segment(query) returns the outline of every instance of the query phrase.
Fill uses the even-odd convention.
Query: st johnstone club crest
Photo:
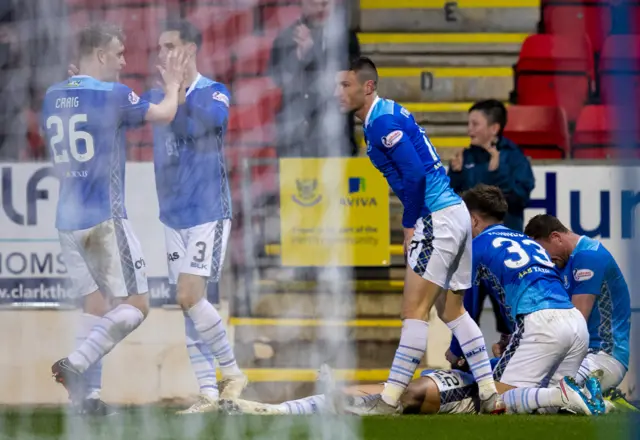
[[[322,195],[317,193],[318,185],[318,179],[296,179],[297,194],[292,196],[292,200],[299,205],[308,207],[313,206],[319,203],[322,199]]]

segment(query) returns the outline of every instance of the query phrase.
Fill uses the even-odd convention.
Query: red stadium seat
[[[242,39],[235,47],[234,53],[236,62],[235,63],[234,71],[237,76],[249,76],[262,75],[266,74],[271,51],[275,37],[274,33],[264,36],[248,36]]]
[[[606,41],[602,53],[599,67],[602,103],[606,105],[626,105],[639,102],[640,96],[640,35],[612,35]]]
[[[590,40],[594,53],[599,55],[603,44],[612,27],[612,19],[611,10],[607,2],[592,0],[582,1],[564,1],[555,3],[553,2],[547,2],[543,5],[542,18],[545,33],[567,35],[580,36],[586,34]]]
[[[104,19],[108,22],[117,23],[121,25],[126,35],[126,44],[125,59],[127,63],[124,73],[139,74],[145,75],[149,73],[154,73],[156,69],[150,69],[154,64],[153,60],[150,55],[155,52],[160,32],[160,25],[161,21],[166,20],[166,12],[165,8],[159,7],[125,7],[104,10]]]
[[[566,36],[544,35],[532,35],[527,38],[523,44],[517,64],[514,68],[515,80],[515,103],[521,105],[528,105],[562,107],[565,111],[569,122],[574,122],[577,118],[581,108],[587,101],[592,92],[595,74],[593,60],[589,40],[585,37],[579,38]]]
[[[619,159],[640,158],[640,128],[636,122],[637,118],[637,109],[608,106],[586,106],[580,114],[573,137],[573,157],[580,159],[608,159],[615,158]]]
[[[269,112],[275,114],[279,110],[281,102],[281,92],[269,77],[256,77],[258,78],[240,79],[234,83],[232,95],[234,103],[241,106],[248,106],[253,105],[261,108],[262,111]]]
[[[223,47],[228,50],[240,37],[251,34],[254,28],[254,14],[252,8],[240,8],[219,6],[199,5],[188,8],[186,18],[194,24],[202,32],[203,40],[218,47]]]
[[[229,82],[233,73],[232,56],[233,50],[240,38],[253,32],[253,13],[251,9],[236,9],[227,7],[203,5],[189,8],[187,12],[187,18],[202,32],[203,40],[198,56],[198,62],[202,72],[212,76],[218,81]]]
[[[265,7],[263,11],[263,29],[267,32],[276,32],[285,29],[301,18],[301,8],[298,6],[274,6],[272,7]]]
[[[504,136],[513,141],[521,147],[526,155],[536,159],[561,159],[569,157],[570,149],[570,140],[566,116],[564,110],[558,107],[532,106],[521,106],[515,105],[508,108],[508,121],[504,131]]]
[[[274,139],[274,129],[275,113],[269,111],[264,107],[249,105],[242,106],[236,105],[231,107],[228,126],[228,139],[230,143],[251,146],[261,146],[272,143]]]
[[[74,33],[80,30],[88,25],[91,21],[91,17],[89,11],[85,9],[77,10],[68,11],[67,20],[69,24],[70,30]]]

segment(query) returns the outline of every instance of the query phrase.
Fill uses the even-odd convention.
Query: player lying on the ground
[[[401,414],[480,414],[480,402],[477,385],[472,374],[456,370],[435,369],[422,371],[420,377],[412,380],[401,397],[400,404]],[[266,404],[242,399],[220,401],[221,410],[229,414],[288,415],[307,415],[319,413],[351,413],[351,407],[366,406],[369,401],[376,399],[383,390],[385,384],[354,385],[337,390],[333,389],[331,369],[323,364],[319,380],[321,387],[327,387],[325,394],[316,395],[279,404]],[[494,357],[490,362],[493,367],[499,360]],[[586,400],[587,396],[581,395]]]
[[[522,233],[507,228],[501,223],[507,211],[507,203],[499,188],[481,184],[464,193],[463,198],[471,214],[473,229],[473,263],[474,291],[486,288],[515,322],[515,328],[507,347],[494,371],[497,385],[510,412],[529,413],[543,408],[551,410],[562,407],[578,413],[597,414],[604,412],[604,404],[596,388],[585,392],[573,381],[587,352],[589,334],[584,317],[573,305],[549,256],[539,244]],[[592,399],[583,399],[584,395],[595,394]]]
[[[412,380],[400,399],[400,406],[402,414],[477,414],[480,409],[480,402],[477,385],[472,374],[456,370],[424,370],[419,378]],[[341,413],[353,407],[364,406],[371,400],[378,398],[383,390],[385,384],[372,384],[350,386],[339,390],[279,404],[267,404],[240,399],[220,401],[221,410],[229,414],[292,415],[305,415],[319,413]],[[328,368],[324,365],[321,371],[327,374]]]
[[[73,403],[94,413],[105,407],[83,375],[93,366],[99,371],[101,359],[142,323],[148,312],[148,288],[143,255],[138,241],[127,218],[124,187],[126,150],[125,131],[127,127],[139,126],[146,121],[171,123],[177,111],[179,89],[184,77],[186,59],[182,51],[172,54],[161,74],[168,90],[162,102],[152,104],[138,97],[130,88],[119,82],[119,74],[124,65],[124,36],[118,27],[102,23],[95,23],[78,33],[79,74],[50,87],[45,95],[41,116],[41,128],[51,151],[55,170],[60,179],[60,192],[56,220],[62,250],[74,293],[84,300],[83,322],[77,349],[51,366],[55,380],[66,388]],[[99,382],[101,374],[97,371],[91,377]]]
[[[497,392],[487,356],[484,338],[477,324],[466,312],[463,306],[463,295],[471,285],[471,227],[468,209],[460,198],[452,189],[440,158],[426,134],[408,110],[393,101],[379,97],[377,93],[378,74],[375,65],[370,59],[363,57],[352,61],[348,68],[338,73],[336,89],[342,112],[354,112],[356,117],[362,121],[368,147],[367,152],[374,166],[381,171],[403,204],[404,250],[408,262],[403,292],[402,313],[403,324],[398,348],[394,357],[386,385],[380,398],[370,400],[366,405],[354,409],[366,414],[393,414],[399,410],[399,399],[408,385],[426,351],[429,325],[424,319],[435,304],[439,316],[465,347],[464,353],[479,387],[483,413],[503,413],[506,407]]]

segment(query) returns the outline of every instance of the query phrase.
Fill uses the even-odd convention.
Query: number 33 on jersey
[[[515,320],[516,316],[529,314],[553,304],[571,308],[568,294],[562,284],[560,274],[544,249],[537,243],[525,235],[501,225],[494,225],[487,228],[473,240],[473,265],[474,289],[485,289],[504,306],[506,312]]]

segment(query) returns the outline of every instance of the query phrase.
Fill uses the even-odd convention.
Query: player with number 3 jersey
[[[56,222],[62,250],[74,292],[84,300],[85,315],[93,313],[91,326],[74,352],[54,364],[52,370],[56,381],[64,385],[74,403],[84,405],[85,400],[99,400],[87,395],[87,384],[83,373],[96,364],[121,340],[138,327],[148,312],[147,282],[144,261],[139,243],[127,219],[124,192],[126,151],[124,134],[126,129],[150,121],[169,123],[176,115],[180,86],[184,76],[186,58],[182,52],[174,51],[161,73],[168,89],[165,98],[156,105],[140,99],[132,90],[117,81],[124,64],[124,36],[118,28],[108,24],[94,23],[78,34],[79,74],[49,88],[43,102],[41,126],[52,155],[55,170],[60,179],[60,191]],[[95,304],[104,304],[105,296],[111,309],[102,316]]]
[[[510,412],[527,413],[542,409],[547,411],[562,407],[587,415],[596,414],[605,409],[602,400],[586,398],[587,394],[573,380],[587,352],[589,336],[585,319],[573,305],[564,287],[558,272],[544,248],[532,239],[519,232],[506,228],[502,223],[507,211],[507,203],[500,189],[493,186],[479,185],[463,194],[463,198],[471,214],[473,233],[473,268],[474,284],[472,294],[476,295],[479,289],[486,289],[500,304],[517,324],[508,345],[494,370],[494,377]]]

